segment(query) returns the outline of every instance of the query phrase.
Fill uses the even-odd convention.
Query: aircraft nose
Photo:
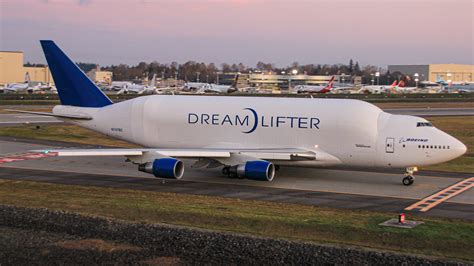
[[[454,139],[454,142],[452,146],[453,151],[456,153],[456,157],[462,156],[462,155],[466,153],[467,149],[466,145],[465,145],[460,141],[456,139]]]

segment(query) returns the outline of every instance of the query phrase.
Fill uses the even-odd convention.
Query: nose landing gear
[[[407,168],[406,169],[406,173],[405,171],[404,177],[402,181],[403,185],[408,186],[413,184],[415,180],[415,177],[413,176],[414,172],[418,171],[417,167],[409,167]]]

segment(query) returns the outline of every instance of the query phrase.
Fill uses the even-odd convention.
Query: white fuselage
[[[338,164],[349,166],[382,167],[403,167],[429,165],[451,160],[463,154],[467,149],[461,142],[429,124],[425,119],[413,116],[393,115],[384,112],[374,105],[359,100],[331,99],[309,99],[244,97],[187,96],[162,95],[141,97],[100,108],[86,108],[67,106],[58,106],[52,111],[56,114],[87,114],[94,118],[89,121],[78,121],[74,123],[110,136],[152,148],[255,149],[299,148],[315,151],[317,160],[288,162],[289,165],[313,167]],[[337,164],[333,160],[325,161],[324,153],[337,157]]]

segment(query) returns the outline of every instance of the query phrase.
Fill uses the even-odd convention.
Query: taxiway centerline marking
[[[454,184],[413,204],[404,209],[407,210],[416,210],[421,212],[425,212],[429,210],[443,202],[473,187],[474,187],[474,177],[470,177]]]

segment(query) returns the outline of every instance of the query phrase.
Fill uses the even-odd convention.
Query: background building
[[[98,65],[97,68],[93,69],[87,73],[87,75],[93,82],[98,83],[106,84],[110,85],[112,82],[113,73],[110,71],[101,71]]]
[[[265,89],[277,89],[288,90],[290,86],[293,87],[297,85],[319,85],[328,83],[332,76],[324,76],[300,74],[284,74],[268,73],[256,72],[254,73],[243,74],[233,73],[225,73],[219,74],[219,84],[232,85],[235,81],[235,77],[238,76],[237,84],[237,88],[252,87],[257,87]],[[345,82],[350,82],[351,78],[349,75],[344,76]],[[342,80],[341,76],[335,74],[335,81]]]
[[[25,67],[23,63],[24,57],[23,52],[9,51],[0,51],[0,85],[3,85],[11,83],[21,83],[25,81],[26,72],[28,73],[30,82],[39,82],[45,84],[54,83],[50,72],[48,66],[32,67]]]
[[[406,75],[413,76],[417,73],[419,77],[420,81],[428,81],[435,82],[437,77],[437,76],[446,81],[450,80],[454,82],[474,82],[474,65],[450,64],[429,64],[427,65],[389,65],[387,70],[391,73],[399,72]]]

